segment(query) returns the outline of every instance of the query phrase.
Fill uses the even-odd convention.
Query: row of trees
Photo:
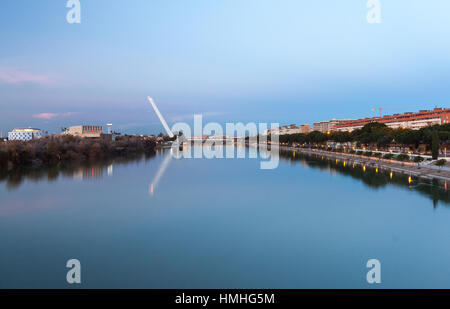
[[[329,134],[325,134],[317,131],[310,132],[309,134],[302,134],[282,135],[278,138],[281,143],[316,144],[322,144],[328,141],[332,141],[340,143],[354,142],[358,145],[365,145],[371,147],[382,149],[390,146],[397,145],[407,147],[413,150],[417,150],[420,145],[427,145],[427,150],[431,150],[433,153],[438,153],[440,144],[445,144],[449,141],[450,133],[450,124],[432,126],[423,128],[419,130],[403,129],[392,129],[381,123],[374,122],[364,126],[363,128],[355,130],[351,132],[333,132]]]
[[[113,144],[112,139],[104,138],[96,139],[80,138],[68,135],[66,136],[51,136],[26,142],[20,141],[10,141],[0,145],[0,166],[4,166],[11,165],[15,166],[38,165],[54,165],[60,162],[91,160],[96,160],[106,158],[110,158],[119,155],[136,154],[134,153],[154,151],[156,144],[154,139],[143,138],[134,136],[119,136]]]

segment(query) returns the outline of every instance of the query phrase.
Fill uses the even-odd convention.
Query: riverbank
[[[97,138],[82,138],[69,135],[65,136],[51,136],[29,141],[10,141],[0,144],[0,169],[11,170],[15,168],[22,168],[29,167],[36,168],[57,166],[63,164],[68,164],[76,162],[84,162],[116,158],[132,156],[144,153],[150,153],[155,151],[156,145],[156,141],[145,137],[127,136],[123,136],[117,137],[114,141],[108,136]]]
[[[435,179],[445,182],[450,181],[450,171],[438,169],[421,164],[409,162],[402,162],[380,158],[368,157],[360,155],[345,153],[340,153],[314,149],[309,149],[286,146],[280,146],[280,150],[319,156],[323,156],[334,159],[346,161],[349,164],[354,164],[386,170],[411,176],[430,180]]]

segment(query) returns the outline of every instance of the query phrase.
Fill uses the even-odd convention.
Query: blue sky
[[[146,99],[148,95],[153,97],[170,124],[181,120],[190,122],[193,113],[204,113],[205,121],[230,122],[251,122],[309,123],[334,118],[356,118],[376,115],[372,108],[381,105],[390,113],[448,106],[450,95],[450,2],[446,0],[381,0],[382,24],[369,24],[366,20],[366,0],[335,1],[271,0],[81,0],[81,24],[67,24],[65,1],[43,0],[38,1],[8,0],[0,3],[0,129],[4,132],[15,127],[32,126],[53,132],[59,131],[60,127],[79,124],[104,124],[112,121],[116,130],[132,133],[157,133],[163,130]]]

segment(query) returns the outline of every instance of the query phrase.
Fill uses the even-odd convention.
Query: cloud
[[[0,68],[0,83],[11,84],[34,83],[32,84],[47,85],[54,84],[54,80],[52,80],[49,76],[41,74],[37,74],[21,71],[15,69],[9,68]]]
[[[58,114],[50,113],[39,113],[41,114],[37,114],[33,115],[33,118],[42,119],[47,119],[47,120],[55,117],[59,115]]]
[[[66,112],[68,113],[44,113],[34,114],[33,117],[34,118],[40,119],[49,120],[53,118],[60,117],[67,117],[72,115],[75,113],[70,112]]]

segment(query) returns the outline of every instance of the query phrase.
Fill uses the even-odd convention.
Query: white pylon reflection
[[[153,196],[154,194],[155,189],[157,186],[161,178],[165,172],[171,160],[172,154],[172,149],[170,149],[167,153],[155,176],[153,180],[150,184],[149,189],[150,196]]]

